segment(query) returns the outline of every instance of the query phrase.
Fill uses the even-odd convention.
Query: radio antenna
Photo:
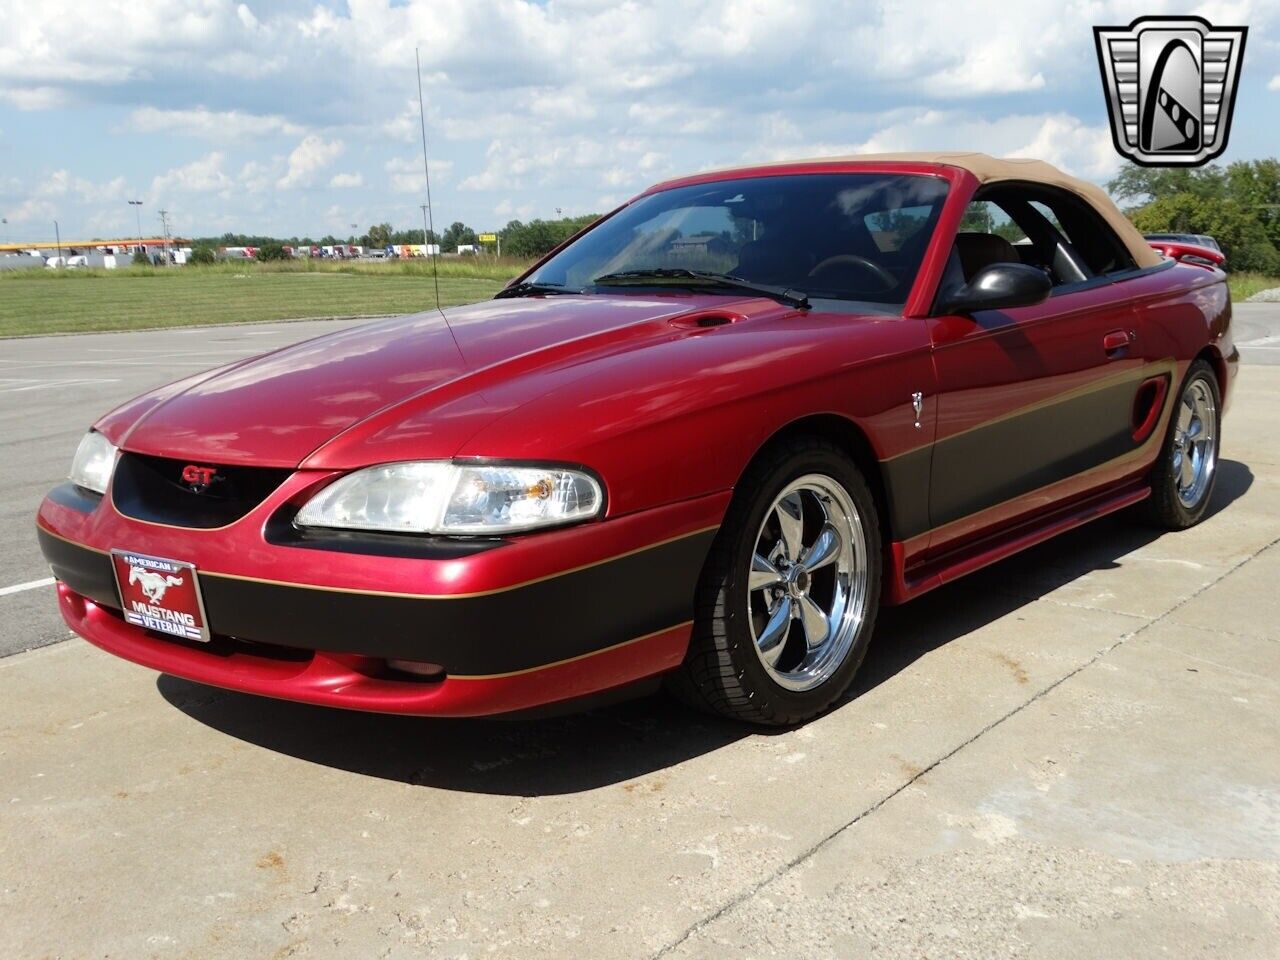
[[[435,236],[434,225],[434,215],[431,198],[425,117],[419,48],[415,45],[415,61],[417,78],[421,134],[423,150],[424,176],[426,184],[426,216],[424,224],[424,246],[433,266],[433,279],[438,311],[442,312],[438,279],[438,257],[431,254],[431,239]]]

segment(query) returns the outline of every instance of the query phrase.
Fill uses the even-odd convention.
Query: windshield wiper
[[[561,285],[528,281],[523,281],[498,291],[494,296],[493,299],[519,297],[533,295],[577,294],[582,291],[565,288]]]
[[[654,268],[650,269],[624,271],[607,274],[595,278],[591,282],[598,285],[653,284],[663,285],[670,283],[689,282],[717,286],[760,294],[801,309],[807,309],[810,305],[807,295],[794,289],[756,283],[729,275],[690,270],[683,268]]]

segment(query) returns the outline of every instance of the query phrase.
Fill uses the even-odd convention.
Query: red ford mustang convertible
[[[651,686],[660,681],[699,706],[760,724],[794,724],[825,710],[845,691],[863,661],[879,606],[906,600],[1062,531],[1134,504],[1171,530],[1197,523],[1212,493],[1222,417],[1239,357],[1229,335],[1230,301],[1214,250],[1145,243],[1101,191],[1041,163],[954,153],[795,162],[698,175],[657,185],[598,222],[484,303],[351,328],[159,388],[103,417],[80,443],[68,482],[51,491],[38,512],[38,534],[69,626],[102,649],[158,670],[212,685],[311,703],[394,713],[458,716],[532,711]]]

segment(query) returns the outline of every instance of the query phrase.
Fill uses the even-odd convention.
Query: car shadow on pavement
[[[1134,511],[1121,511],[1075,529],[929,593],[903,606],[883,608],[869,655],[845,700],[853,699],[884,682],[927,653],[1095,571],[1116,569],[1123,557],[1165,536],[1178,535],[1143,523]],[[1244,495],[1252,485],[1255,477],[1247,465],[1238,461],[1219,460],[1214,493],[1204,519],[1211,518]]]
[[[463,792],[518,796],[534,796],[573,793],[630,780],[715,750],[760,731],[686,709],[667,697],[655,695],[577,714],[541,719],[450,719],[381,715],[291,703],[216,689],[164,675],[156,683],[164,698],[193,719],[246,742],[330,767],[401,782]]]
[[[633,779],[710,752],[749,736],[768,736],[773,732],[699,714],[659,695],[561,717],[518,720],[460,720],[379,715],[303,705],[221,690],[163,675],[156,686],[169,703],[198,722],[254,745],[329,767],[400,782],[462,792],[522,796],[575,793]],[[892,678],[924,655],[1088,573],[1118,567],[1118,559],[1156,540],[1162,533],[1122,514],[1089,524],[900,607],[883,609],[867,658],[845,703]],[[1221,460],[1210,516],[1244,495],[1254,480],[1250,469],[1240,462]]]

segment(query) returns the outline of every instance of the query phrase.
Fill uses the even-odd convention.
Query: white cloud
[[[421,152],[413,157],[405,157],[393,158],[385,163],[384,168],[387,174],[387,181],[393,190],[398,193],[426,195],[426,178],[424,173]],[[452,161],[436,159],[430,162],[430,171],[433,184],[448,182],[453,166]]]
[[[31,191],[34,196],[40,198],[66,198],[79,203],[103,203],[120,199],[125,193],[127,184],[123,177],[116,177],[110,180],[98,182],[81,177],[75,176],[65,169],[59,169],[45,175],[36,181]]]
[[[825,156],[965,149],[972,149],[999,157],[1025,157],[1045,160],[1072,174],[1097,181],[1113,176],[1121,161],[1115,152],[1107,126],[1089,126],[1070,114],[1016,114],[989,120],[960,111],[927,109],[918,111],[894,112],[890,122],[861,142],[837,143],[805,139],[798,128],[792,140],[779,143],[775,137],[767,137],[747,155],[750,160],[772,161]]]
[[[420,137],[420,123],[417,105],[415,101],[408,101],[400,112],[381,126],[381,133],[385,136],[398,140],[408,142],[415,142]]]
[[[224,141],[280,135],[298,136],[305,132],[303,127],[277,115],[257,115],[236,110],[224,111],[212,111],[202,106],[188,110],[160,109],[148,106],[135,109],[131,114],[129,124],[132,130],[145,133],[169,133]]]
[[[501,0],[416,0],[396,5],[368,0],[335,9],[278,4],[261,7],[257,15],[235,0],[169,0],[163,17],[134,0],[101,0],[94,5],[46,0],[37,17],[12,13],[0,43],[0,87],[111,88],[182,83],[197,91],[215,75],[224,96],[270,77],[271,86],[286,90],[294,77],[360,77],[362,85],[388,82],[403,92],[415,45],[421,45],[427,100],[436,104],[441,92],[502,91],[485,112],[504,110],[503,100],[517,96],[526,115],[562,123],[612,116],[652,94],[696,126],[704,116],[767,96],[804,94],[805,85],[839,84],[847,91],[858,89],[854,77],[883,78],[941,97],[1042,89],[1055,78],[1093,65],[1075,53],[1090,23],[1127,22],[1134,10],[1125,1],[1064,0],[1049,17],[1041,5],[992,0],[925,0],[905,6],[850,0],[782,4],[767,0],[714,0],[693,6],[682,0],[654,0],[641,6],[571,2],[538,4]],[[1245,17],[1256,26],[1274,15],[1259,6]],[[410,123],[398,116],[392,122],[407,139]],[[713,96],[706,98],[706,80],[720,77]]]
[[[434,198],[445,219],[485,220],[504,202],[513,216],[549,216],[556,206],[588,210],[672,175],[751,160],[874,149],[975,148],[997,154],[1036,153],[1086,176],[1105,179],[1117,164],[1105,128],[1091,25],[1128,22],[1139,13],[1182,12],[1163,0],[1143,8],[1132,0],[1062,0],[1049,16],[1041,5],[994,0],[885,0],[704,0],[651,0],[636,5],[596,0],[351,0],[347,3],[167,0],[162,17],[137,0],[42,0],[35,16],[15,0],[0,0],[0,109],[46,112],[48,117],[24,117],[21,149],[9,123],[7,167],[24,181],[9,196],[41,200],[34,187],[59,166],[91,179],[101,199],[78,202],[110,209],[109,184],[119,174],[160,190],[203,195],[202,205],[183,204],[210,224],[234,220],[245,230],[321,234],[330,228],[304,188],[351,189],[346,217],[401,222],[423,195],[413,48],[420,45]],[[1275,37],[1280,2],[1199,0],[1186,9],[1218,23],[1248,23],[1255,37]],[[1260,150],[1266,107],[1241,99],[1232,151]],[[1280,91],[1259,41],[1259,83]],[[207,141],[216,154],[194,159],[182,137]],[[159,136],[145,147],[127,139],[137,131]]]
[[[12,223],[44,222],[49,223],[57,216],[57,208],[49,201],[37,198],[27,198],[14,209],[6,214],[6,218]]]
[[[1110,131],[1107,126],[1090,127],[1073,116],[1059,114],[1043,117],[1039,127],[1025,144],[1013,147],[1009,152],[1013,156],[1044,160],[1071,174],[1095,181],[1104,181],[1119,171],[1121,159],[1115,151]]]
[[[606,185],[615,186],[635,176],[626,172],[638,170],[641,158],[656,153],[648,148],[648,142],[631,138],[601,138],[584,135],[567,137],[533,137],[515,141],[493,140],[486,149],[485,164],[481,170],[463,179],[459,186],[462,191],[484,191],[522,188],[530,183],[545,186],[581,182],[583,172],[595,171]]]
[[[345,149],[344,141],[337,139],[328,142],[321,137],[313,134],[304,138],[288,157],[288,171],[276,182],[279,189],[289,189],[310,185],[316,173],[331,164]]]
[[[165,201],[174,194],[187,193],[229,193],[234,184],[233,180],[222,170],[226,155],[218,150],[185,165],[174,168],[154,178],[150,193],[155,200]]]
[[[533,204],[522,204],[518,206],[513,203],[510,199],[504,199],[497,204],[493,209],[494,214],[499,217],[508,219],[512,218],[523,219],[528,217],[533,213],[534,209]]]
[[[285,167],[285,159],[282,155],[265,162],[255,161],[249,161],[244,164],[239,174],[238,179],[244,189],[252,193],[262,193],[272,186],[281,175]]]
[[[47,86],[26,86],[18,84],[5,89],[0,87],[0,99],[7,102],[19,110],[28,111],[50,110],[67,105],[71,101],[69,96],[61,87]]]

